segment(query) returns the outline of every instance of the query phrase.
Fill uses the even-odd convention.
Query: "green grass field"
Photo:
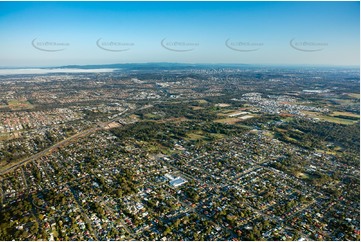
[[[313,118],[317,118],[322,121],[326,121],[340,124],[344,124],[349,125],[358,122],[358,120],[345,119],[343,118],[335,117],[332,115],[325,115],[315,112],[311,112],[305,111],[304,113],[309,116]],[[334,112],[337,113],[345,113],[343,112]],[[335,113],[334,115],[336,115]],[[345,116],[347,116],[346,114]]]
[[[360,115],[349,112],[342,112],[336,111],[332,113],[331,116],[346,116],[360,118]]]
[[[23,100],[19,99],[19,100],[14,99],[16,100],[11,100],[7,101],[8,105],[9,108],[13,110],[16,110],[29,109],[33,108],[33,105],[31,104],[27,100]]]
[[[199,132],[195,133],[188,133],[186,134],[188,139],[191,140],[199,140],[204,139],[204,136],[200,133],[202,132]]]
[[[358,93],[348,93],[349,96],[355,98],[360,99],[360,94]]]

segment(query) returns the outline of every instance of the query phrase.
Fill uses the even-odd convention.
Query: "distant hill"
[[[179,69],[200,68],[209,68],[232,67],[236,67],[247,66],[244,64],[198,64],[176,63],[172,63],[163,62],[159,63],[136,63],[114,64],[91,65],[71,65],[56,67],[61,69],[65,68],[76,69],[99,69],[108,68],[117,69],[138,70],[150,70],[148,69],[157,70]]]

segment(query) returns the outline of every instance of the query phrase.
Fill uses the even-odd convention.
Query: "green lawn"
[[[29,102],[26,100],[17,100],[13,99],[15,100],[10,100],[6,103],[8,103],[8,107],[13,110],[29,109],[33,108],[33,105]]]

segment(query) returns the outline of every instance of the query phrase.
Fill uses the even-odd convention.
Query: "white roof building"
[[[173,187],[178,187],[186,183],[188,181],[186,180],[181,177],[178,177],[170,181],[170,185],[175,186]]]

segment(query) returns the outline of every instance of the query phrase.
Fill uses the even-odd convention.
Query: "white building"
[[[178,177],[170,181],[170,185],[175,186],[173,187],[178,187],[186,183],[187,181],[181,177]]]

